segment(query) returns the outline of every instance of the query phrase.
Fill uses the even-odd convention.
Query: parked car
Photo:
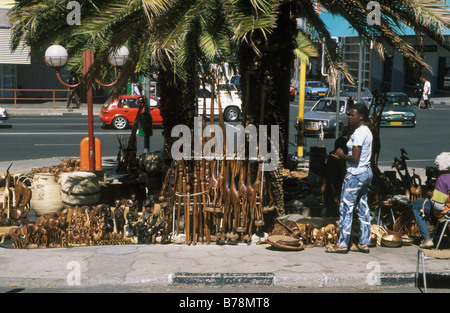
[[[239,97],[239,93],[237,87],[232,83],[227,83],[229,84],[224,83],[220,83],[219,86],[219,91],[221,95],[230,95],[233,97]]]
[[[413,105],[410,100],[408,96],[404,93],[400,92],[392,92],[386,94],[386,104],[382,113],[381,121],[379,126],[392,127],[416,127],[416,115],[413,109]]]
[[[317,81],[307,81],[305,84],[305,98],[308,99],[317,99],[321,98],[326,97],[329,91],[329,89],[323,82]]]
[[[336,104],[337,102],[335,98],[324,98],[317,101],[310,111],[306,112],[304,115],[304,131],[305,135],[319,135],[323,132],[326,135],[335,135],[336,129]],[[347,99],[340,98],[339,121],[339,136],[342,136],[348,129],[348,114],[350,110]],[[298,130],[298,117],[294,126]],[[365,101],[361,101],[367,105],[369,104]]]
[[[0,107],[0,127],[12,127],[7,125],[4,123],[9,119],[9,115],[6,110],[5,108]]]
[[[99,116],[104,125],[110,125],[118,130],[122,130],[134,124],[139,108],[139,104],[138,99],[142,96],[136,95],[122,95],[116,98],[111,98],[106,101],[101,109],[100,115]],[[149,96],[150,111],[153,122],[153,126],[158,126],[162,125],[162,116],[160,115],[159,100],[153,96]]]
[[[222,111],[224,116],[224,120],[229,122],[233,122],[239,120],[241,116],[241,109],[242,101],[238,96],[234,96],[230,94],[222,94],[221,92],[220,96]],[[200,88],[198,96],[198,106],[199,114],[203,114],[203,108],[205,107],[204,100],[204,96],[206,99],[206,114],[210,117],[211,107],[211,92],[207,87],[206,89]],[[215,116],[219,115],[218,102],[217,95],[214,100],[214,114]]]
[[[341,91],[341,96],[350,97],[357,97],[357,87],[354,86],[344,85],[342,90]],[[361,88],[361,99],[364,100],[365,100],[370,103],[372,101],[373,97],[372,93],[366,88]]]
[[[9,119],[9,115],[6,110],[5,108],[1,107],[0,108],[0,121],[5,121]]]

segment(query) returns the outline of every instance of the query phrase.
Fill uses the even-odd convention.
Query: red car
[[[99,116],[104,125],[112,125],[115,129],[120,130],[126,129],[129,126],[133,125],[137,115],[139,106],[138,99],[141,97],[138,95],[122,95],[117,98],[107,100],[101,109]],[[149,96],[150,108],[150,112],[152,116],[153,126],[162,126],[162,118],[159,107],[159,100],[153,96]]]

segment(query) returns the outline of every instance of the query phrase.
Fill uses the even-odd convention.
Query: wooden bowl
[[[385,234],[384,236],[383,234],[381,241],[381,245],[387,247],[401,247],[403,243],[403,239],[401,236],[395,235]]]

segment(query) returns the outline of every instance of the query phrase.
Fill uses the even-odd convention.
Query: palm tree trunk
[[[172,144],[179,139],[171,136],[172,129],[177,125],[185,125],[189,127],[189,129],[193,129],[195,111],[196,91],[197,90],[196,85],[198,81],[194,74],[186,80],[182,80],[175,76],[173,70],[169,67],[159,70],[158,81],[158,85],[160,89],[161,107],[161,115],[163,119],[163,132],[164,144],[162,154],[163,163],[169,167],[173,159],[171,153]],[[198,73],[191,69],[190,73]]]
[[[241,44],[239,57],[241,73],[245,73],[241,78],[241,84],[243,92],[244,106],[244,127],[250,124],[257,125],[279,125],[280,132],[279,153],[280,158],[278,169],[267,173],[271,184],[276,212],[280,216],[285,215],[284,206],[283,179],[281,174],[288,157],[289,104],[289,91],[291,72],[294,60],[293,51],[297,32],[296,21],[290,17],[290,3],[280,5],[280,11],[277,21],[277,26],[273,32],[269,34],[266,41],[262,33],[253,32],[251,40],[256,46],[257,50],[245,41]]]

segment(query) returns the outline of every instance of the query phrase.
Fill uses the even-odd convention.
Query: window
[[[123,107],[126,108],[138,108],[139,106],[137,99],[123,99]]]
[[[336,112],[336,100],[331,100],[333,101],[327,100],[320,100],[314,108],[313,111],[326,112]],[[344,112],[345,101],[340,101],[340,111],[341,113]]]

